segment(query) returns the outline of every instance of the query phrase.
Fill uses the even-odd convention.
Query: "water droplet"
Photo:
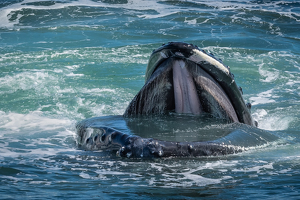
[[[161,157],[163,155],[163,151],[161,149],[158,153],[159,156]]]
[[[133,153],[129,152],[126,154],[127,158],[130,158],[132,154]]]

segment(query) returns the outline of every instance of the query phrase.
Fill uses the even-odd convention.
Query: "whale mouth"
[[[172,42],[155,50],[150,57],[145,77],[146,83],[140,91],[131,102],[125,111],[124,116],[133,116],[159,114],[164,114],[168,112],[184,113],[188,114],[199,115],[204,112],[210,114],[215,117],[225,119],[229,122],[239,122],[253,125],[253,121],[250,112],[243,99],[240,89],[238,88],[228,67],[212,55],[207,53],[195,46],[189,44]]]
[[[175,107],[174,109],[176,113],[185,113],[197,115],[201,114],[203,112],[207,112],[218,118],[224,118],[234,122],[239,122],[235,111],[228,97],[220,85],[208,74],[200,67],[197,65],[191,66],[182,60],[175,60],[172,65],[173,77],[173,86]]]
[[[188,70],[184,61],[182,60],[176,60],[173,64],[173,88],[174,92],[175,110],[176,113],[190,113],[195,115],[199,115],[203,110],[200,100],[197,94],[196,86],[195,85],[192,77]]]

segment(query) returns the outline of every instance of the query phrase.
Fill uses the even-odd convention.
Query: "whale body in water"
[[[242,89],[238,87],[230,70],[221,60],[194,45],[180,42],[170,42],[153,51],[149,60],[145,76],[145,84],[129,104],[123,116],[117,116],[97,117],[84,120],[76,124],[76,131],[78,138],[78,143],[81,148],[88,150],[100,150],[117,151],[118,156],[132,158],[143,158],[181,156],[185,157],[194,156],[208,156],[232,154],[240,152],[248,148],[263,145],[278,139],[275,135],[257,128],[257,123],[253,119],[250,112],[251,104],[246,104],[242,96]],[[117,130],[107,125],[120,120],[127,125],[128,131]],[[176,133],[176,137],[163,137],[167,134],[154,135],[159,132],[163,133],[162,129],[166,128]],[[180,127],[188,127],[194,131],[180,131]]]

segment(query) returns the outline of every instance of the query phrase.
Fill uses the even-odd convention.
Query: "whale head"
[[[185,114],[200,115],[203,113],[207,113],[217,118],[225,119],[229,122],[238,122],[250,125],[256,125],[251,116],[250,109],[250,104],[246,104],[242,96],[241,88],[238,87],[228,66],[224,65],[222,61],[194,45],[180,42],[171,42],[153,51],[149,60],[145,76],[145,84],[128,106],[124,114],[125,118],[134,116],[164,114],[171,112]]]

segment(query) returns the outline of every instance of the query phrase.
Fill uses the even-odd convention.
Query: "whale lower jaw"
[[[166,141],[150,138],[145,138],[135,135],[126,134],[105,126],[101,126],[101,118],[91,118],[80,122],[76,124],[77,141],[82,149],[95,151],[101,150],[116,151],[116,156],[131,158],[140,158],[147,159],[152,158],[175,157],[190,157],[213,156],[218,156],[238,153],[249,149],[253,149],[253,147],[260,146],[272,145],[272,142],[278,140],[278,137],[266,131],[258,129],[255,127],[239,123],[234,123],[233,125],[236,129],[224,137],[210,141],[189,142],[187,141],[180,142],[172,141]],[[221,131],[227,127],[223,127]]]

